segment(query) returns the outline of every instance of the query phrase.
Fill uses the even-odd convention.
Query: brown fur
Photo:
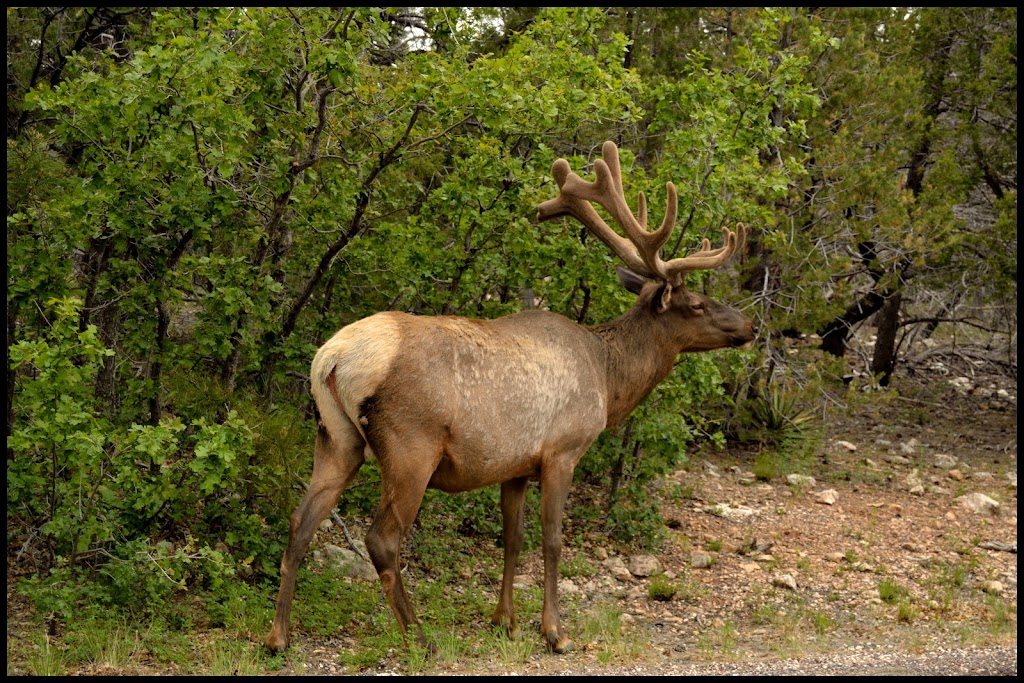
[[[624,277],[624,285],[639,292],[637,302],[623,317],[590,329],[551,312],[528,311],[489,321],[452,317],[419,317],[397,312],[379,313],[343,328],[316,353],[309,378],[320,419],[311,485],[291,520],[289,542],[281,562],[281,584],[274,623],[265,643],[273,651],[287,648],[289,616],[297,569],[317,527],[330,511],[369,453],[377,458],[381,471],[381,499],[365,541],[403,635],[413,626],[418,642],[428,645],[402,585],[398,552],[428,487],[454,493],[500,483],[505,555],[502,590],[491,622],[513,633],[517,630],[512,597],[512,582],[523,539],[523,512],[527,480],[540,479],[544,569],[544,602],[540,631],[551,648],[560,653],[572,647],[562,630],[558,610],[557,584],[563,510],[576,464],[602,430],[621,422],[670,371],[679,353],[748,345],[755,337],[752,321],[734,310],[688,290],[681,284],[647,283]]]

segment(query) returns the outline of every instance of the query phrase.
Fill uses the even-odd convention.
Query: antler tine
[[[674,183],[666,183],[667,197],[666,212],[660,227],[654,231],[647,231],[647,207],[644,192],[639,193],[638,216],[634,216],[625,199],[617,146],[608,140],[602,147],[602,158],[594,161],[595,180],[589,183],[570,170],[568,161],[557,159],[552,166],[552,173],[560,189],[559,197],[542,203],[538,209],[538,219],[543,220],[567,214],[575,216],[633,270],[643,276],[662,280],[673,285],[681,285],[686,274],[693,270],[717,268],[725,263],[746,242],[747,226],[738,224],[735,232],[723,227],[724,245],[712,250],[710,241],[705,238],[698,251],[686,257],[663,261],[658,253],[673,231],[677,217],[678,199]],[[609,227],[592,206],[591,201],[605,208],[626,234],[625,239]]]
[[[737,224],[735,232],[723,227],[723,236],[725,244],[717,249],[711,250],[709,240],[705,238],[699,251],[686,257],[673,259],[665,264],[665,269],[668,276],[673,282],[681,282],[687,273],[691,271],[717,268],[727,262],[736,252],[741,251],[745,245],[748,228],[745,224]]]
[[[607,225],[589,202],[594,201],[600,202],[602,198],[614,192],[614,182],[608,168],[598,169],[597,180],[593,182],[587,182],[571,171],[568,162],[562,158],[553,162],[552,173],[560,189],[560,194],[554,199],[543,202],[538,208],[537,216],[538,220],[545,220],[568,214],[575,217],[579,220],[634,271],[646,277],[660,277],[657,273],[650,270],[639,254],[634,243],[618,234]]]
[[[674,185],[667,183],[669,201],[665,217],[660,227],[652,232],[647,230],[647,206],[644,194],[639,192],[639,216],[635,217],[626,202],[622,185],[621,172],[617,148],[613,142],[609,141],[602,146],[602,158],[594,161],[596,180],[592,182],[585,181],[570,170],[568,163],[563,159],[556,160],[551,170],[561,191],[558,197],[541,204],[538,210],[538,219],[542,220],[566,214],[573,215],[578,219],[621,258],[633,270],[643,276],[660,279],[668,279],[658,252],[672,232],[676,218],[677,198]],[[609,227],[589,203],[594,202],[606,209],[627,234],[625,239]]]
[[[639,193],[639,219],[633,216],[626,202],[622,182],[621,169],[617,147],[612,141],[606,141],[602,147],[603,160],[595,160],[595,171],[600,179],[602,175],[607,174],[612,191],[606,195],[595,199],[602,207],[609,211],[625,232],[630,241],[635,245],[639,255],[648,268],[656,277],[664,279],[666,275],[663,268],[664,262],[660,259],[659,251],[668,239],[675,225],[677,206],[677,197],[674,185],[668,182],[666,186],[668,198],[665,217],[657,230],[651,232],[646,229],[647,217],[646,197],[643,193]]]

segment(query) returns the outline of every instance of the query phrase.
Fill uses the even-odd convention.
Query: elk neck
[[[682,349],[677,335],[668,328],[663,317],[654,312],[651,300],[651,290],[646,288],[632,308],[619,318],[590,328],[604,343],[607,353],[607,406],[608,414],[607,427],[612,427],[626,418],[647,395],[671,372],[675,359]]]

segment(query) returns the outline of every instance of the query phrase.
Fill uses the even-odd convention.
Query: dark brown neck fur
[[[663,318],[654,311],[653,296],[661,291],[659,287],[647,286],[639,296],[634,306],[622,316],[609,322],[590,328],[607,346],[608,428],[618,424],[630,414],[636,407],[671,371],[676,357],[680,350],[666,326]]]

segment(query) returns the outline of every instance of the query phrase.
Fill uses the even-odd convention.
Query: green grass
[[[265,648],[249,642],[227,638],[223,638],[210,643],[207,648],[208,667],[205,673],[214,676],[252,676],[266,672],[266,661],[269,656]]]
[[[27,661],[28,673],[33,676],[60,676],[66,674],[66,657],[63,651],[50,643],[50,638],[40,634],[33,639],[32,648]]]
[[[658,601],[668,601],[672,600],[679,590],[679,585],[675,582],[668,579],[663,575],[658,575],[652,576],[648,589],[648,594],[651,599]]]
[[[883,602],[891,604],[901,602],[909,597],[909,592],[907,588],[898,584],[887,576],[879,584],[878,589],[878,593]]]
[[[1016,606],[1008,602],[1005,598],[995,595],[988,595],[985,600],[987,610],[986,615],[988,630],[991,635],[997,638],[1009,635],[1015,635],[1017,627],[1016,618]]]
[[[914,622],[918,616],[918,611],[914,604],[908,600],[901,600],[898,605],[897,612],[897,621],[908,624]]]

